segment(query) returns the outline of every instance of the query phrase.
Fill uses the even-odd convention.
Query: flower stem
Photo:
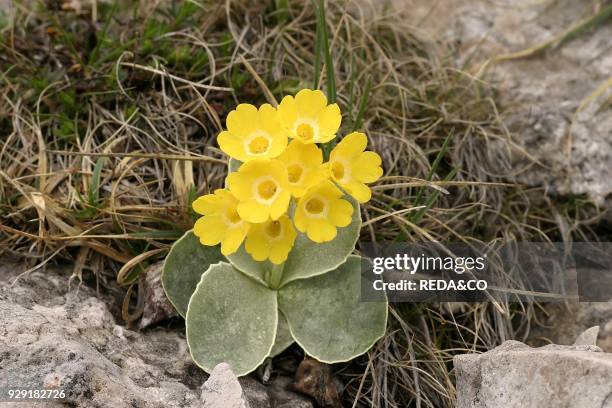
[[[269,274],[268,285],[273,289],[277,289],[280,285],[283,273],[284,267],[284,263],[283,263],[276,265],[275,263],[272,268],[272,269]]]

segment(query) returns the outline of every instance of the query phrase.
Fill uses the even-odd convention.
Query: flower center
[[[345,168],[343,164],[337,161],[334,161],[331,166],[332,174],[335,180],[341,180],[344,178],[345,174]]]
[[[257,191],[260,197],[265,200],[269,200],[274,197],[277,191],[277,185],[274,181],[270,180],[267,180],[260,183],[257,188]]]
[[[257,136],[251,140],[248,144],[248,148],[251,154],[262,154],[267,152],[269,148],[270,144],[268,138],[261,136]]]
[[[314,134],[314,130],[311,125],[305,123],[301,123],[297,128],[297,134],[298,136],[302,141],[309,142],[313,141]]]
[[[302,177],[303,173],[303,167],[298,164],[292,164],[287,167],[288,173],[288,178],[290,183],[298,183]]]
[[[235,207],[231,208],[226,211],[226,217],[229,222],[233,224],[238,224],[241,220],[241,219]]]
[[[272,221],[265,226],[265,231],[268,236],[273,239],[277,238],[281,235],[282,229],[281,225],[279,221]]]
[[[325,208],[325,204],[321,199],[317,198],[312,198],[306,203],[305,207],[307,212],[313,215],[319,215],[323,212]]]

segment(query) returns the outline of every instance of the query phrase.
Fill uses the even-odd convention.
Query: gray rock
[[[495,407],[514,408],[566,407],[571,408],[591,408],[595,407],[612,408],[612,354],[603,353],[599,347],[589,345],[571,346],[551,345],[539,348],[533,348],[516,341],[507,341],[500,346],[483,354],[473,354],[459,355],[454,358],[455,374],[457,381],[457,408],[491,408]]]
[[[1,364],[0,387],[57,387],[66,391],[66,402],[81,407],[187,407],[199,405],[199,395],[188,387],[187,377],[203,380],[203,375],[191,362],[185,340],[177,333],[156,330],[143,335],[117,325],[105,302],[84,286],[68,292],[68,274],[62,275],[48,271],[32,273],[12,286],[6,285],[0,290],[0,348]]]
[[[65,402],[75,407],[145,407],[202,407],[202,387],[208,376],[192,362],[182,328],[172,330],[159,327],[138,332],[118,324],[109,310],[115,301],[112,297],[97,293],[84,285],[69,288],[70,269],[36,271],[11,284],[20,267],[0,260],[0,387],[57,387],[65,390],[68,397]],[[214,405],[214,399],[206,399],[206,406],[225,408],[227,403],[225,391],[240,392],[250,408],[291,407],[312,407],[308,400],[287,389],[279,391],[276,385],[265,386],[250,376],[237,379],[222,364],[205,385],[204,390],[223,389],[223,405]],[[227,380],[225,387],[218,388],[222,377]]]
[[[271,406],[277,406],[272,404],[270,389],[268,386],[264,386],[263,384],[251,377],[246,377],[238,378],[247,400],[251,408],[271,408]]]
[[[586,194],[597,203],[610,205],[612,189],[612,116],[608,102],[612,94],[610,86],[597,97],[591,97],[608,81],[612,67],[612,54],[609,49],[612,24],[600,24],[597,28],[585,31],[571,40],[529,58],[519,58],[502,62],[489,69],[487,80],[494,82],[500,89],[501,105],[508,114],[502,119],[516,138],[515,142],[539,163],[534,167],[526,167],[529,161],[513,157],[512,169],[500,169],[496,172],[519,174],[515,181],[543,187],[550,192],[562,195]],[[429,0],[393,0],[393,4],[399,10],[410,10],[406,17],[430,36],[454,44],[455,57],[458,65],[473,73],[492,57],[524,50],[555,38],[577,22],[594,14],[596,9],[590,0],[561,0],[553,2],[522,2],[518,7],[515,0],[448,0],[433,3]]]
[[[274,377],[267,387],[250,377],[236,378],[228,364],[222,363],[214,368],[210,377],[202,387],[201,398],[205,407],[214,408],[218,407],[229,408],[233,407],[240,408],[246,407],[253,408],[314,408],[314,404],[310,399],[291,390],[292,379],[282,376]]]
[[[272,381],[268,390],[272,400],[274,401],[274,408],[315,408],[312,400],[304,396],[297,394],[291,390],[292,380],[286,377],[275,377]]]
[[[580,335],[588,329],[595,326],[599,327],[596,344],[606,352],[612,352],[612,302],[569,302],[565,304],[557,304],[549,305],[545,314],[537,318],[543,324],[532,327],[529,344],[534,345],[539,345],[551,343],[567,345],[573,344]]]
[[[204,408],[218,408],[222,407],[233,408],[251,408],[245,397],[240,383],[228,364],[226,363],[219,363],[213,370],[208,380],[203,384],[201,392],[201,398]]]
[[[596,346],[597,344],[598,335],[600,330],[600,326],[593,326],[586,330],[578,336],[574,343],[575,346],[582,345],[591,345]]]
[[[161,274],[163,267],[163,262],[159,262],[149,266],[145,272],[144,289],[144,307],[142,317],[139,322],[139,328],[142,329],[171,317],[176,317],[178,314],[166,296],[161,283]]]

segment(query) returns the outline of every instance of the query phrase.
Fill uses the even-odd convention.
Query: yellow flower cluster
[[[225,255],[233,254],[245,241],[245,250],[257,261],[269,260],[276,265],[286,260],[297,236],[296,228],[314,242],[320,243],[332,240],[337,236],[337,228],[350,225],[354,209],[350,202],[344,199],[344,191],[362,203],[371,199],[371,191],[366,184],[374,182],[382,175],[381,160],[377,153],[365,150],[367,143],[366,135],[355,131],[343,138],[331,152],[328,162],[323,163],[323,155],[316,143],[326,143],[335,138],[341,123],[341,114],[337,104],[329,104],[324,94],[318,90],[303,89],[294,96],[286,96],[276,109],[267,103],[259,107],[242,103],[226,117],[226,130],[218,135],[219,146],[229,156],[242,162],[241,167],[226,178],[227,189],[219,189],[194,201],[193,208],[201,216],[194,225],[194,233],[204,245],[221,245],[221,252]],[[288,214],[293,197],[296,203],[292,220]]]

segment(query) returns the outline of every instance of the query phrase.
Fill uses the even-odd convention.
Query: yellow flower
[[[316,90],[303,89],[296,94],[295,98],[292,96],[285,96],[278,107],[279,116],[284,126],[289,132],[289,136],[298,139],[304,143],[324,143],[329,141],[335,137],[341,122],[341,114],[337,104],[327,105],[327,99],[323,92]]]
[[[352,215],[354,210],[351,203],[341,198],[343,195],[342,191],[330,181],[327,180],[308,190],[304,196],[299,199],[295,212],[295,225],[298,230],[306,234],[312,241],[320,243],[333,240],[337,234],[337,227],[344,227],[350,224]]]
[[[221,243],[221,251],[223,255],[228,255],[234,253],[240,246],[244,240],[249,228],[249,224],[241,219],[237,211],[238,200],[227,190],[217,189],[214,193],[199,197],[192,204],[193,210],[202,215],[196,222],[193,229],[194,234],[198,237],[203,245],[213,246]]]
[[[367,138],[365,134],[358,132],[353,132],[342,139],[340,143],[332,150],[329,161],[326,165],[333,180],[346,190],[353,197],[360,202],[366,202],[370,200],[371,196],[371,189],[364,183],[372,183],[382,176],[383,172],[381,165],[381,158],[377,153],[369,151],[364,151],[367,144]]]
[[[252,223],[261,223],[267,221],[269,217],[277,221],[287,210],[290,199],[290,194],[287,169],[283,163],[276,159],[257,159],[244,163],[237,172],[230,173],[227,178],[227,184],[230,191],[239,201],[237,211],[241,218]]]
[[[274,158],[281,154],[287,145],[287,138],[286,131],[281,125],[276,109],[268,104],[262,105],[258,110],[255,106],[248,104],[239,104],[236,109],[228,114],[226,121],[227,130],[220,133],[218,137],[218,143],[221,149],[231,157],[243,162],[258,158]]]
[[[295,240],[297,234],[291,220],[287,215],[283,215],[277,220],[269,220],[263,223],[257,224],[252,224],[251,228],[246,238],[245,247],[246,251],[257,261],[263,261],[268,259],[275,264],[281,264],[286,260]]]
[[[285,163],[288,173],[289,187],[293,196],[298,197],[303,196],[307,189],[319,183],[327,178],[328,174],[322,166],[323,159],[321,150],[314,144],[303,144],[297,139],[290,142],[287,148],[278,159]]]

